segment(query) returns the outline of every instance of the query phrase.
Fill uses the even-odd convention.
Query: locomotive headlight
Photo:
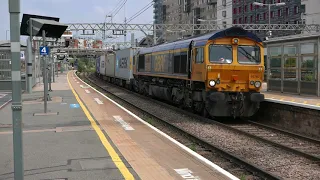
[[[210,80],[209,83],[210,86],[213,87],[217,84],[216,83],[214,80]]]
[[[257,89],[258,88],[261,86],[261,82],[260,81],[256,81],[254,85]]]
[[[250,81],[250,85],[254,85],[254,81]]]
[[[238,44],[239,43],[239,39],[237,38],[233,38],[232,41],[233,44]]]

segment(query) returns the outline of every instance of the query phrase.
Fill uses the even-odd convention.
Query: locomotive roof
[[[200,46],[204,46],[207,42],[208,40],[212,40],[224,37],[232,36],[237,37],[247,37],[253,40],[258,42],[262,42],[262,40],[257,36],[253,33],[247,31],[240,27],[233,27],[209,33],[203,35],[190,37],[191,38],[176,41],[151,47],[145,48],[140,49],[139,54],[145,54],[155,52],[171,50],[175,49],[188,48],[190,44],[191,41],[194,41],[194,45],[195,47]]]

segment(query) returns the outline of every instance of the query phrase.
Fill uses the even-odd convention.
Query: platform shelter
[[[309,95],[320,96],[320,79],[318,74],[320,70],[319,60],[320,58],[320,33],[315,34],[303,34],[273,38],[271,38],[264,42],[266,47],[267,53],[266,65],[267,77],[267,90],[285,93],[291,93],[303,95]]]

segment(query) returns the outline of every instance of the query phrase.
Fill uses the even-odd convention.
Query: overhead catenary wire
[[[127,1],[128,0],[124,0],[124,1],[118,9],[116,13],[115,11],[114,15],[113,13],[112,16],[116,16],[119,12],[125,5]]]
[[[122,2],[125,0],[119,0],[118,2],[112,11],[109,12],[109,14],[111,14],[116,11],[117,8],[118,10],[118,7],[121,3]]]
[[[127,2],[127,0],[119,0],[117,4],[113,10],[108,13],[110,15],[113,17],[117,15],[122,8],[124,7]],[[111,20],[107,22],[108,23],[112,22],[111,21]]]
[[[150,8],[151,7],[152,7],[154,2],[152,1],[150,2],[145,6],[129,18],[127,19],[126,23],[129,23],[130,22],[139,16],[144,12]]]

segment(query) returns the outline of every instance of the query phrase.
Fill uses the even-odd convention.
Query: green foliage
[[[78,60],[78,71],[81,72],[88,72],[90,73],[95,72],[95,61],[91,59],[92,60],[85,58],[81,58],[79,59]]]
[[[246,176],[245,175],[241,175],[240,180],[246,180]]]
[[[314,77],[313,73],[310,73],[305,75],[303,80],[308,81],[313,81]]]
[[[288,57],[290,58],[287,58],[285,62],[284,67],[296,67],[296,58]]]
[[[314,66],[314,60],[305,60],[304,62],[303,60],[301,67],[306,68],[313,68]]]

